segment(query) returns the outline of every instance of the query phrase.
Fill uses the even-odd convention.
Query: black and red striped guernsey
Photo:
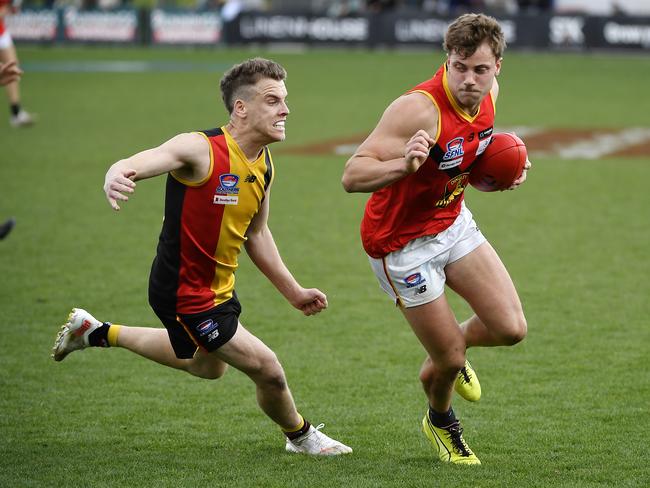
[[[260,209],[267,189],[273,178],[273,165],[270,150],[266,146],[255,161],[249,161],[225,127],[200,132],[210,144],[210,169],[205,179],[199,182],[188,182],[170,173],[167,178],[164,221],[150,276],[149,293],[151,303],[156,308],[177,314],[190,314],[206,311],[230,299],[233,294],[238,258],[250,222]]]

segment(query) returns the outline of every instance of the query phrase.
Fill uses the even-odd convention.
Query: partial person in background
[[[16,11],[16,8],[12,6],[11,0],[0,0],[0,63],[18,63],[17,53],[10,34],[6,28],[4,20],[7,15]],[[21,102],[19,80],[12,80],[5,86],[10,106],[10,124],[14,127],[23,127],[31,125],[35,122],[35,117],[21,107]]]
[[[285,139],[285,124],[289,113],[284,68],[271,60],[254,58],[231,68],[221,79],[221,94],[231,118],[226,125],[205,131],[179,134],[158,147],[143,151],[113,164],[105,176],[104,190],[109,204],[116,211],[136,189],[136,181],[166,174],[165,215],[149,282],[149,303],[165,328],[133,327],[101,322],[83,309],[73,309],[55,342],[53,358],[60,362],[71,352],[89,347],[122,347],[148,359],[202,378],[217,379],[225,373],[229,365],[243,372],[255,383],[258,403],[263,412],[285,432],[285,451],[319,456],[338,455],[353,452],[349,447],[327,436],[298,413],[282,367],[274,352],[239,322],[241,307],[235,289],[235,273],[241,248],[245,249],[251,260],[293,307],[309,317],[327,308],[327,298],[319,289],[301,287],[283,262],[268,225],[271,187],[275,176],[273,162],[268,145]]]
[[[22,72],[17,66],[15,62],[11,62],[7,63],[0,63],[0,87],[19,80]],[[4,239],[11,231],[15,225],[15,218],[10,218],[0,225],[0,239]]]
[[[13,228],[14,227],[16,222],[14,218],[8,218],[4,223],[0,225],[0,240],[6,238]]]
[[[419,84],[394,101],[384,112],[377,126],[345,165],[342,183],[347,192],[371,192],[361,224],[362,243],[380,285],[398,307],[427,353],[420,371],[420,380],[428,400],[428,409],[422,421],[423,432],[432,443],[442,461],[463,464],[481,464],[464,439],[462,427],[451,406],[454,388],[465,400],[476,401],[482,396],[479,382],[466,357],[467,347],[513,345],[525,338],[527,327],[521,303],[513,283],[499,256],[480,231],[464,201],[464,191],[473,162],[489,145],[494,129],[495,106],[499,88],[496,78],[500,71],[505,43],[503,31],[495,19],[481,14],[464,14],[449,26],[443,45],[448,57],[432,78]],[[462,297],[475,313],[459,325],[446,297],[445,285]],[[525,182],[529,161],[512,188]]]

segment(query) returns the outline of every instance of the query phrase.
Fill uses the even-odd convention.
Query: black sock
[[[99,347],[109,347],[108,338],[107,336],[111,323],[105,321],[102,325],[89,334],[88,338],[90,346]]]
[[[16,103],[18,104],[11,104],[10,107],[10,111],[13,116],[17,116],[20,111],[20,104]]]
[[[307,433],[311,425],[306,419],[302,419],[304,420],[304,424],[302,428],[296,431],[292,432],[284,432],[287,438],[291,440],[293,440]]]
[[[447,427],[457,421],[453,409],[450,407],[448,411],[443,413],[438,412],[434,410],[430,405],[429,407],[428,414],[430,420],[434,426],[441,428]]]

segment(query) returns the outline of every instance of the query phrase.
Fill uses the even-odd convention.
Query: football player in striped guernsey
[[[231,366],[249,376],[256,386],[259,407],[284,431],[286,451],[319,456],[339,455],[352,452],[351,448],[329,437],[302,417],[297,410],[282,367],[273,351],[239,322],[241,307],[235,291],[235,272],[240,251],[244,247],[253,262],[287,300],[305,315],[317,314],[327,307],[327,296],[317,288],[303,288],[283,263],[268,225],[271,189],[274,177],[273,160],[268,145],[285,139],[285,124],[289,113],[284,68],[270,60],[255,58],[232,67],[221,79],[222,98],[231,118],[226,125],[210,130],[180,134],[159,146],[114,163],[106,173],[104,189],[110,206],[117,211],[135,190],[137,181],[166,174],[165,216],[149,281],[149,302],[165,328],[134,327],[101,322],[83,309],[73,309],[55,342],[53,356],[59,362],[71,352],[93,346],[119,346],[156,362],[208,379],[218,379]]]

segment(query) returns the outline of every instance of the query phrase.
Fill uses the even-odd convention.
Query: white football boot
[[[86,311],[82,309],[73,308],[66,323],[61,328],[55,341],[52,354],[52,358],[56,361],[61,361],[71,352],[89,347],[89,342],[88,338],[91,332],[103,325],[103,324]]]
[[[319,430],[325,426],[322,423],[315,428],[312,424],[307,433],[293,440],[286,439],[286,451],[293,453],[300,453],[318,456],[331,456],[352,453],[352,449],[349,447],[329,437]]]
[[[21,109],[16,116],[12,115],[10,118],[10,125],[17,128],[20,127],[27,127],[33,125],[36,121],[35,115]]]

